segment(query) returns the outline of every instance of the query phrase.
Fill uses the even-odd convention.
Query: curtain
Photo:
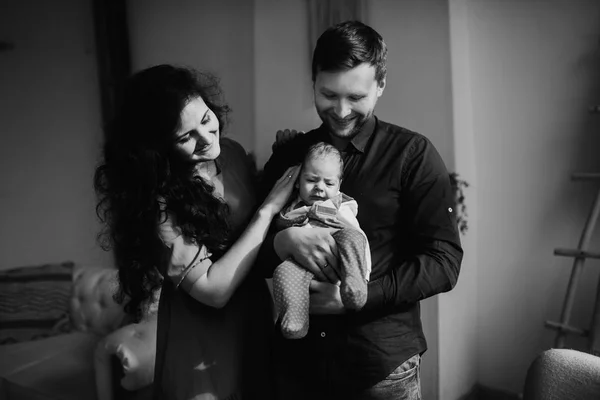
[[[367,23],[367,0],[306,0],[308,8],[309,38],[309,59],[312,59],[312,53],[316,44],[318,37],[329,27],[340,22],[348,20],[356,20]]]

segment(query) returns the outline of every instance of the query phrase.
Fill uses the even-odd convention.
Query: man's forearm
[[[460,246],[445,241],[434,241],[429,247],[428,251],[413,257],[399,265],[393,267],[383,276],[370,282],[368,286],[368,299],[361,312],[377,311],[386,308],[392,308],[408,304],[412,304],[437,294],[449,291],[455,286],[458,278],[463,252]]]

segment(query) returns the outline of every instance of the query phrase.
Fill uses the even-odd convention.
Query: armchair
[[[60,320],[60,329],[54,327],[39,338],[22,334],[10,343],[0,345],[0,398],[5,399],[68,400],[95,399],[107,392],[118,392],[118,398],[139,398],[149,390],[142,390],[141,383],[149,384],[148,378],[153,367],[153,359],[156,340],[156,317],[150,317],[139,324],[131,324],[121,306],[114,301],[112,297],[117,287],[116,268],[59,264],[20,268],[0,272],[3,295],[0,299],[0,327],[7,331],[6,327],[22,326],[29,329],[33,322],[44,322],[53,319]],[[114,352],[125,376],[121,383],[125,389],[140,389],[132,392],[122,390],[98,370],[102,356],[101,348],[120,349]],[[60,316],[42,314],[49,310],[56,311],[55,303],[65,307]],[[113,368],[108,373],[113,374]]]

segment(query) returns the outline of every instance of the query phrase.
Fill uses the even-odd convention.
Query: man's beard
[[[368,114],[364,115],[357,114],[350,119],[354,120],[354,125],[350,131],[341,130],[331,123],[331,119],[335,119],[335,117],[331,117],[329,113],[318,113],[322,121],[330,133],[334,136],[341,139],[347,140],[351,140],[359,134],[364,126],[370,119],[374,113],[372,109]]]

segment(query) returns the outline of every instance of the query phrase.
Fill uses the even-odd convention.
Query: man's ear
[[[381,97],[381,95],[382,95],[386,85],[386,77],[383,78],[383,79],[378,82],[377,93],[377,97]]]

